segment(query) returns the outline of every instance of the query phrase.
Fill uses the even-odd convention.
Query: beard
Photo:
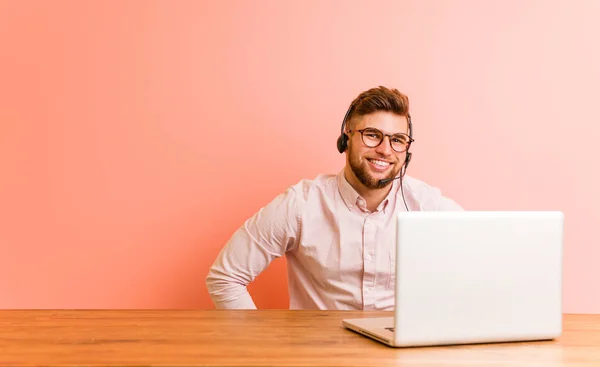
[[[393,170],[385,177],[380,179],[378,178],[374,178],[367,170],[366,164],[361,164],[358,156],[353,155],[351,151],[349,151],[349,161],[350,167],[352,171],[357,178],[366,188],[371,189],[380,189],[385,187],[392,183],[394,178],[398,173]],[[388,181],[383,183],[379,183],[381,179],[391,179]]]

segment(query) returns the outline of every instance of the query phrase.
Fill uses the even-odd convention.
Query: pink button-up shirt
[[[338,175],[321,175],[312,180],[303,180],[288,189],[262,208],[237,230],[222,250],[209,271],[206,282],[209,293],[217,308],[238,308],[255,309],[255,305],[247,290],[247,285],[276,258],[286,255],[288,272],[288,283],[291,309],[384,310],[394,310],[395,270],[395,214],[406,210],[402,197],[399,180],[395,180],[389,194],[373,213],[366,208],[366,202],[347,181],[342,170]],[[407,206],[412,211],[463,210],[460,206],[452,200],[441,195],[440,190],[409,176],[405,176],[402,182]]]

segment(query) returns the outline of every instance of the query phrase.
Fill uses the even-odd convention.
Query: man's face
[[[406,151],[400,153],[392,149],[390,138],[386,136],[378,146],[374,147],[367,146],[363,141],[361,134],[358,130],[369,128],[374,128],[379,130],[385,134],[397,134],[402,133],[408,135],[408,122],[407,118],[393,113],[383,111],[379,111],[374,113],[362,116],[353,117],[352,131],[349,135],[349,141],[347,153],[347,162],[358,181],[368,189],[380,189],[392,183],[392,180],[380,185],[379,180],[397,177],[405,160]],[[365,134],[365,141],[370,138]]]

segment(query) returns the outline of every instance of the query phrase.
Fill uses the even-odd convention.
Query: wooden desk
[[[600,367],[600,315],[565,315],[565,328],[563,336],[558,341],[399,349],[391,348],[347,330],[341,326],[341,319],[346,317],[391,316],[387,313],[288,311],[160,311],[109,310],[85,311],[47,311],[27,310],[23,311],[0,311],[0,365],[27,366],[35,365],[56,366],[78,365],[95,366],[164,366],[168,365],[205,366],[388,366],[395,365],[424,367],[429,366],[567,366]]]

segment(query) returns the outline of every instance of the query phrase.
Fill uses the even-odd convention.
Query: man
[[[336,175],[321,175],[312,180],[303,180],[289,188],[260,210],[239,228],[224,247],[209,271],[206,282],[209,293],[217,308],[240,309],[255,309],[255,305],[246,288],[274,259],[285,255],[287,259],[290,309],[393,310],[395,281],[395,214],[405,210],[420,211],[463,210],[456,202],[441,195],[440,190],[404,174],[411,157],[409,149],[413,141],[408,98],[397,90],[380,87],[362,92],[352,103],[344,119],[338,144],[338,151],[346,154],[346,166]]]

